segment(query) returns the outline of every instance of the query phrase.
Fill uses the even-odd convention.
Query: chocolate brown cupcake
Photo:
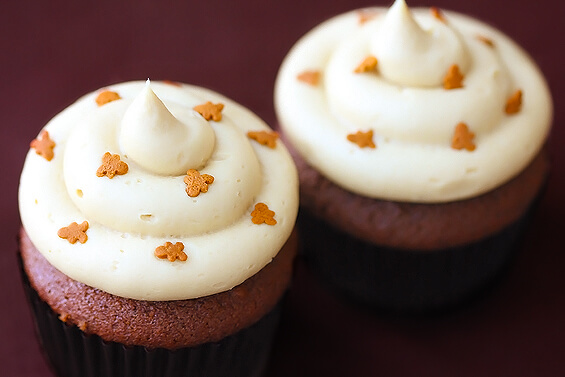
[[[464,15],[435,8],[409,10],[404,0],[397,0],[391,8],[370,8],[348,12],[322,23],[299,40],[282,63],[275,87],[275,104],[283,136],[291,148],[299,170],[301,205],[299,222],[304,238],[304,255],[308,262],[328,283],[346,296],[374,307],[410,312],[436,310],[463,302],[495,279],[511,259],[529,216],[543,189],[550,168],[544,146],[552,120],[552,102],[546,82],[531,58],[508,37],[497,29]]]
[[[283,296],[291,283],[292,265],[297,246],[293,231],[298,205],[297,174],[291,158],[274,133],[252,113],[227,98],[202,88],[171,82],[133,82],[114,85],[87,95],[55,117],[32,143],[22,174],[19,199],[23,226],[20,237],[22,275],[44,349],[57,374],[64,376],[104,375],[109,376],[193,376],[259,376],[267,362]]]

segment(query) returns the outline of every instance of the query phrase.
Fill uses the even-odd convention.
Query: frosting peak
[[[446,71],[452,64],[457,64],[459,68],[465,70],[469,64],[468,54],[456,30],[452,29],[448,24],[439,19],[420,19],[420,24],[415,18],[404,0],[397,0],[388,11],[380,26],[374,24],[371,51],[379,61],[379,70],[383,77],[393,83],[405,86],[416,87],[425,87],[440,86]]]
[[[182,120],[177,119],[151,89],[149,79],[145,87],[129,106],[122,119],[119,140],[122,152],[146,170],[162,175],[182,175],[189,169],[197,169],[203,166],[211,155],[215,144],[215,137],[212,129],[203,118],[193,111],[179,111],[178,115]]]

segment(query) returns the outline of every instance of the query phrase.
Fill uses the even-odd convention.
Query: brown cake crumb
[[[274,218],[275,212],[269,209],[267,205],[263,203],[256,203],[254,211],[251,212],[252,220],[253,224],[260,224],[264,223],[268,225],[274,225],[278,223]]]
[[[184,244],[181,242],[177,242],[173,244],[167,241],[164,245],[158,246],[155,250],[155,256],[161,259],[167,259],[171,262],[174,262],[176,260],[185,261],[188,259],[186,253],[182,250],[184,250]]]
[[[443,85],[444,89],[448,90],[455,89],[463,87],[463,83],[464,77],[461,73],[457,64],[452,64],[449,69],[443,80]]]
[[[214,183],[214,177],[210,175],[206,174],[201,175],[198,170],[192,169],[188,169],[186,177],[185,175],[184,181],[187,185],[186,190],[187,194],[191,197],[196,197],[202,192],[204,193],[208,191],[208,185]]]
[[[192,108],[204,117],[207,121],[212,120],[217,122],[221,121],[222,117],[222,111],[224,107],[223,103],[214,104],[209,101],[204,104],[198,105]]]
[[[73,221],[69,226],[61,228],[57,233],[59,237],[63,239],[67,239],[71,244],[75,244],[78,241],[83,244],[89,239],[85,232],[89,229],[89,224],[87,221],[83,221],[80,225]]]
[[[319,84],[320,78],[321,75],[319,71],[312,70],[308,70],[299,74],[297,77],[298,80],[313,86],[317,86]]]
[[[348,134],[347,137],[348,140],[356,144],[361,148],[369,147],[370,148],[376,148],[376,146],[374,142],[373,141],[373,132],[374,131],[370,130],[366,132],[358,131],[357,133],[353,134]]]
[[[37,138],[31,141],[30,146],[31,148],[35,149],[36,153],[41,156],[45,158],[47,161],[51,161],[54,156],[54,152],[53,150],[56,144],[50,138],[48,131],[44,130],[40,133],[40,137],[38,140]]]
[[[376,70],[378,63],[378,62],[377,58],[371,55],[367,57],[355,68],[354,72],[357,73],[362,73]]]
[[[98,106],[102,106],[110,102],[121,99],[120,95],[116,92],[115,92],[108,90],[107,90],[100,92],[96,99],[96,102]]]
[[[473,141],[475,134],[471,132],[466,124],[461,122],[462,123],[457,124],[452,141],[452,148],[458,150],[465,149],[469,151],[472,151],[476,149],[476,147]]]
[[[507,100],[506,104],[505,109],[506,114],[510,114],[509,115],[518,113],[521,109],[522,103],[522,90],[518,90]]]
[[[274,149],[276,146],[276,142],[279,137],[279,133],[274,131],[270,132],[266,131],[249,131],[247,134],[248,137],[258,142],[259,144],[268,146],[270,148]]]
[[[98,169],[96,173],[97,176],[100,177],[106,176],[111,179],[116,175],[123,175],[127,173],[129,169],[127,163],[120,160],[120,156],[116,154],[112,154],[106,151],[102,158],[102,165]]]

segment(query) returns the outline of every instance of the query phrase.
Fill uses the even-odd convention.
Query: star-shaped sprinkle
[[[204,193],[208,191],[208,185],[214,183],[214,177],[210,175],[206,174],[201,175],[197,170],[193,169],[189,169],[186,176],[184,177],[184,181],[187,185],[186,190],[187,194],[191,197],[196,197],[202,192]]]
[[[97,176],[100,177],[106,176],[111,179],[116,175],[125,175],[128,171],[128,166],[126,162],[121,161],[120,156],[116,154],[111,154],[110,152],[106,152],[102,158],[102,165],[98,169],[96,173]]]
[[[45,158],[47,161],[51,161],[54,156],[53,150],[56,144],[50,138],[48,131],[43,130],[40,135],[40,139],[35,139],[31,141],[30,146],[31,148],[35,149],[36,153],[41,156]]]
[[[378,62],[377,58],[371,55],[369,56],[368,56],[355,68],[354,72],[357,73],[362,73],[376,70]]]
[[[315,70],[306,70],[297,75],[297,79],[300,81],[313,86],[317,86],[319,84],[321,76],[320,72]]]
[[[492,41],[493,40],[482,35],[477,35],[476,38],[483,43],[490,47],[494,47],[494,42]]]
[[[444,23],[446,23],[446,19],[443,13],[439,8],[435,7],[431,7],[430,10],[431,12],[433,17],[440,21]]]
[[[354,134],[348,134],[346,139],[356,144],[361,148],[369,147],[370,148],[376,148],[376,146],[373,141],[373,132],[374,131],[370,130],[366,132],[359,131]]]
[[[167,258],[170,262],[174,262],[175,260],[186,261],[188,258],[186,254],[183,250],[184,250],[184,244],[181,242],[172,243],[167,241],[165,244],[156,248],[154,253],[157,258],[163,259]]]
[[[522,90],[518,90],[507,100],[505,108],[505,113],[510,115],[518,113],[521,109],[522,103]]]
[[[443,81],[443,85],[444,89],[448,90],[455,89],[463,87],[463,83],[464,77],[461,73],[459,69],[458,65],[454,64],[450,66],[450,67],[447,73],[444,77]]]
[[[87,221],[83,221],[80,225],[73,221],[69,226],[61,228],[58,232],[58,236],[63,239],[67,239],[71,244],[75,244],[78,241],[83,244],[89,239],[85,232],[89,229],[89,224]]]
[[[247,134],[248,137],[258,142],[259,144],[268,146],[270,148],[274,149],[276,146],[276,142],[279,137],[279,133],[272,131],[273,132],[265,131],[249,131]]]
[[[121,99],[120,95],[116,92],[108,90],[106,90],[99,93],[96,99],[96,102],[98,106],[102,106],[110,102]]]
[[[465,149],[469,151],[473,151],[476,147],[473,141],[475,134],[471,132],[466,124],[461,122],[461,123],[457,124],[452,140],[452,145],[451,143],[452,148],[458,150]]]
[[[192,109],[196,111],[200,114],[207,120],[213,120],[217,122],[221,121],[222,117],[222,111],[224,107],[223,103],[214,104],[209,101],[204,104],[198,105]]]
[[[251,212],[252,220],[253,224],[260,224],[264,223],[268,225],[274,225],[278,223],[274,218],[275,212],[269,209],[267,205],[263,203],[257,203],[254,210]]]

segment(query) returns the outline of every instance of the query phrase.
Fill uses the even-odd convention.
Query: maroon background
[[[212,1],[21,1],[1,1],[0,10],[0,63],[1,191],[0,302],[3,318],[0,322],[0,374],[4,376],[51,376],[40,352],[18,277],[16,261],[16,235],[19,225],[17,194],[19,174],[29,143],[48,120],[82,94],[115,82],[136,79],[171,79],[209,87],[235,99],[256,112],[270,124],[275,123],[272,99],[273,82],[280,62],[293,43],[304,33],[323,20],[350,9],[374,5],[389,5],[390,1],[334,0],[286,0],[277,2],[264,0]],[[304,266],[300,263],[267,376],[550,376],[565,375],[565,279],[564,275],[565,153],[563,148],[565,111],[563,105],[565,86],[564,64],[565,3],[559,0],[485,0],[463,1],[436,0],[432,3],[408,0],[411,6],[437,6],[473,15],[497,26],[511,36],[531,53],[547,77],[554,97],[555,121],[550,146],[553,159],[553,171],[547,191],[517,260],[501,283],[484,297],[457,311],[430,318],[399,318],[371,314],[341,301],[323,288]]]

